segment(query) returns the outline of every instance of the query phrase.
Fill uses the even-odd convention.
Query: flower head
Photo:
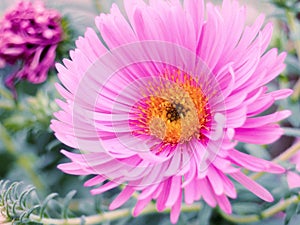
[[[58,44],[62,39],[61,16],[57,11],[50,9],[46,9],[42,1],[37,1],[33,2],[27,1],[20,1],[14,8],[6,13],[0,23],[0,66],[3,67],[7,64],[14,64],[21,60],[22,68],[8,78],[6,84],[13,89],[15,79],[25,79],[32,83],[40,83],[46,80],[48,71],[53,64],[55,59],[55,51]]]
[[[268,92],[266,84],[277,76],[284,68],[285,53],[278,54],[276,49],[266,50],[271,38],[272,24],[263,27],[264,16],[260,16],[251,27],[244,27],[245,11],[236,1],[224,0],[221,8],[210,3],[205,6],[203,1],[193,0],[185,0],[183,5],[178,1],[150,1],[149,5],[140,0],[124,2],[129,22],[121,13],[117,6],[113,4],[110,15],[101,14],[95,21],[105,45],[100,40],[92,29],[88,28],[84,37],[80,37],[76,43],[77,48],[70,52],[71,60],[64,59],[64,65],[58,64],[59,77],[63,85],[57,84],[57,89],[66,101],[57,100],[62,111],[57,112],[51,126],[58,138],[67,145],[81,150],[80,154],[62,151],[72,162],[59,165],[60,169],[69,174],[82,175],[96,175],[86,182],[85,186],[101,185],[91,190],[92,194],[99,194],[123,184],[127,185],[111,204],[109,209],[115,209],[128,200],[134,192],[140,192],[133,214],[137,216],[151,200],[155,200],[159,211],[171,207],[171,220],[174,224],[179,217],[182,198],[187,204],[202,199],[213,208],[217,205],[227,213],[231,213],[232,209],[228,198],[237,198],[236,190],[230,177],[240,183],[263,200],[272,201],[272,196],[267,190],[245,175],[241,170],[245,168],[254,172],[263,171],[274,173],[281,173],[285,170],[274,163],[245,154],[234,148],[239,141],[256,144],[268,144],[282,136],[282,130],[276,122],[289,116],[290,111],[283,111],[263,116],[257,116],[272,105],[276,100],[285,98],[291,94],[291,90],[283,90]]]

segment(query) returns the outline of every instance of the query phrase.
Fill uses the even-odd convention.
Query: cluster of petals
[[[279,54],[276,48],[267,50],[272,34],[272,24],[268,23],[264,26],[264,15],[259,16],[251,26],[245,26],[246,14],[245,8],[240,6],[237,1],[224,0],[222,5],[218,6],[199,0],[172,1],[150,0],[148,4],[140,0],[123,0],[127,17],[123,16],[117,5],[113,5],[109,14],[102,14],[94,19],[101,36],[101,41],[93,29],[88,28],[84,36],[77,40],[75,50],[70,51],[70,59],[64,59],[63,64],[57,64],[58,76],[62,84],[57,84],[57,90],[65,100],[56,100],[61,110],[56,113],[51,125],[58,139],[69,146],[81,150],[80,154],[64,150],[61,152],[72,161],[58,166],[65,173],[77,175],[96,175],[84,184],[89,187],[95,186],[91,193],[99,194],[117,187],[121,184],[126,186],[110,205],[111,211],[123,205],[136,191],[139,195],[132,215],[137,216],[152,200],[156,201],[157,210],[161,211],[171,207],[171,222],[175,223],[178,219],[182,202],[189,204],[202,199],[211,207],[219,206],[226,213],[233,212],[229,200],[238,197],[233,179],[262,199],[269,202],[273,200],[272,195],[263,187],[243,173],[243,168],[255,172],[284,173],[285,169],[276,164],[244,153],[236,149],[238,142],[257,144],[270,144],[284,134],[277,122],[291,115],[289,111],[285,110],[261,116],[276,100],[284,99],[291,94],[291,90],[285,89],[269,92],[266,85],[280,74],[284,68],[285,53]],[[166,59],[187,67],[192,76],[197,76],[190,67],[200,61],[208,68],[209,75],[201,73],[198,80],[213,79],[217,85],[212,91],[209,84],[201,86],[204,94],[209,98],[208,103],[216,131],[221,132],[221,138],[216,138],[208,131],[203,132],[206,142],[200,141],[196,138],[178,143],[170,149],[166,148],[159,151],[151,151],[152,147],[157,144],[157,137],[135,136],[132,131],[133,127],[128,124],[131,117],[131,109],[142,97],[135,85],[147,88],[148,82],[144,82],[139,78],[160,79],[166,68],[169,72],[174,70],[159,63],[157,58]],[[192,63],[179,55],[171,54],[160,44],[152,46],[153,55],[129,47],[138,43],[149,43],[153,41],[188,50],[197,56]],[[154,61],[127,64],[111,77],[104,77],[105,70],[99,69],[129,59],[141,59],[140,55],[145,55]],[[210,163],[204,168],[200,166],[204,156]],[[146,143],[149,151],[135,151]],[[92,74],[92,86],[85,78]],[[116,61],[100,61],[108,56]],[[184,80],[185,76],[178,75],[180,80]],[[126,51],[120,51],[125,45]]]
[[[57,44],[62,40],[61,14],[55,10],[45,8],[44,3],[38,0],[34,2],[30,1],[20,1],[10,10],[6,12],[0,23],[0,67],[4,67],[8,64],[13,65],[19,63],[21,68],[13,74],[8,77],[6,81],[7,86],[13,88],[16,80],[24,79],[32,83],[40,83],[46,80],[49,69],[53,66],[55,60]]]

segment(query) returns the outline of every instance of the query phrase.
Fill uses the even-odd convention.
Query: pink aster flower
[[[245,28],[246,10],[235,1],[225,0],[221,7],[197,0],[185,0],[182,6],[179,0],[170,1],[154,0],[147,4],[140,0],[126,0],[124,3],[128,20],[121,13],[117,6],[113,5],[109,15],[101,14],[95,21],[105,44],[102,43],[94,31],[88,27],[84,37],[80,37],[76,42],[77,48],[70,52],[71,60],[63,59],[64,65],[57,64],[58,75],[63,85],[57,84],[57,89],[65,101],[57,100],[61,110],[55,114],[56,120],[52,121],[51,127],[62,142],[74,148],[80,149],[82,153],[61,152],[72,161],[58,166],[65,173],[77,175],[95,175],[84,186],[97,186],[90,193],[99,194],[124,184],[126,186],[110,205],[111,210],[118,208],[131,197],[134,192],[139,193],[132,215],[137,216],[151,200],[155,200],[158,212],[171,207],[171,220],[174,224],[179,217],[182,201],[189,204],[202,199],[212,207],[218,206],[227,213],[231,213],[232,209],[229,198],[237,198],[237,193],[232,178],[262,199],[269,202],[274,199],[269,192],[242,172],[243,168],[257,172],[281,173],[285,170],[280,166],[273,163],[238,151],[235,147],[238,142],[257,144],[269,144],[279,138],[283,132],[277,122],[289,116],[290,111],[282,111],[263,116],[258,116],[277,100],[285,98],[291,94],[291,90],[281,90],[269,92],[265,85],[276,77],[284,68],[285,53],[278,54],[277,49],[266,50],[271,38],[272,24],[263,25],[265,16],[259,16],[253,25]]]
[[[37,1],[33,2],[27,1],[20,1],[14,8],[6,13],[0,23],[0,66],[3,67],[7,64],[14,64],[21,60],[22,67],[20,70],[10,76],[6,81],[7,87],[14,88],[14,82],[18,79],[25,79],[32,83],[41,83],[47,78],[47,74],[51,66],[53,66],[55,58],[55,51],[58,44],[62,39],[61,16],[57,11],[50,9],[46,9],[42,1]]]

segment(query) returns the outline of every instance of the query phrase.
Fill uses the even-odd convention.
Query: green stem
[[[283,130],[284,130],[284,134],[288,136],[300,137],[300,129],[292,128],[284,127]]]
[[[86,225],[90,225],[97,224],[101,223],[105,221],[112,221],[131,216],[132,209],[122,209],[109,212],[105,212],[102,214],[89,216],[81,218],[58,219],[46,218],[41,218],[37,215],[31,214],[29,218],[32,222],[42,223],[45,225],[55,224],[58,225],[80,225],[84,219]],[[292,204],[296,204],[300,202],[300,195],[298,196],[293,196],[282,201],[262,211],[259,215],[255,214],[249,215],[228,215],[221,211],[220,210],[220,214],[227,220],[236,223],[250,223],[260,221],[269,218],[286,209]],[[202,209],[202,204],[196,203],[191,205],[182,205],[181,212],[194,212],[198,211]],[[141,215],[151,214],[158,212],[154,204],[150,204],[142,211]],[[167,209],[162,213],[169,213],[171,209]]]
[[[119,210],[112,211],[110,212],[106,212],[102,214],[84,217],[85,224],[88,225],[98,224],[103,222],[106,221],[112,221],[131,216],[132,212],[132,209],[121,209]],[[44,223],[42,224],[47,225],[53,224],[60,225],[78,225],[82,224],[82,218],[57,219],[46,218],[42,218],[42,220],[39,216],[32,214],[29,217],[32,222]],[[186,205],[182,205],[181,212],[193,212],[201,210],[202,206],[200,203],[196,203],[198,204]],[[157,212],[157,210],[154,204],[150,204],[142,211],[141,215],[151,214]],[[166,209],[163,213],[169,213],[171,209]]]
[[[227,220],[236,223],[251,223],[261,221],[261,220],[269,218],[286,209],[292,204],[296,204],[300,202],[300,195],[298,196],[293,196],[280,202],[261,212],[261,214],[257,215],[255,214],[242,216],[238,215],[230,215],[223,213],[225,212],[220,211],[221,215]]]
[[[300,141],[298,142],[289,148],[284,152],[273,160],[273,162],[278,163],[286,161],[293,157],[300,149]]]

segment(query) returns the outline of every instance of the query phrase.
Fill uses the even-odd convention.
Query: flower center
[[[179,71],[174,74],[164,74],[162,79],[160,79],[158,83],[149,83],[144,98],[137,105],[137,126],[139,129],[134,133],[149,135],[157,137],[165,143],[172,144],[176,144],[186,142],[193,138],[202,139],[203,137],[201,131],[203,130],[209,130],[208,122],[210,121],[210,116],[207,96],[203,94],[202,90],[196,81],[190,76]]]

